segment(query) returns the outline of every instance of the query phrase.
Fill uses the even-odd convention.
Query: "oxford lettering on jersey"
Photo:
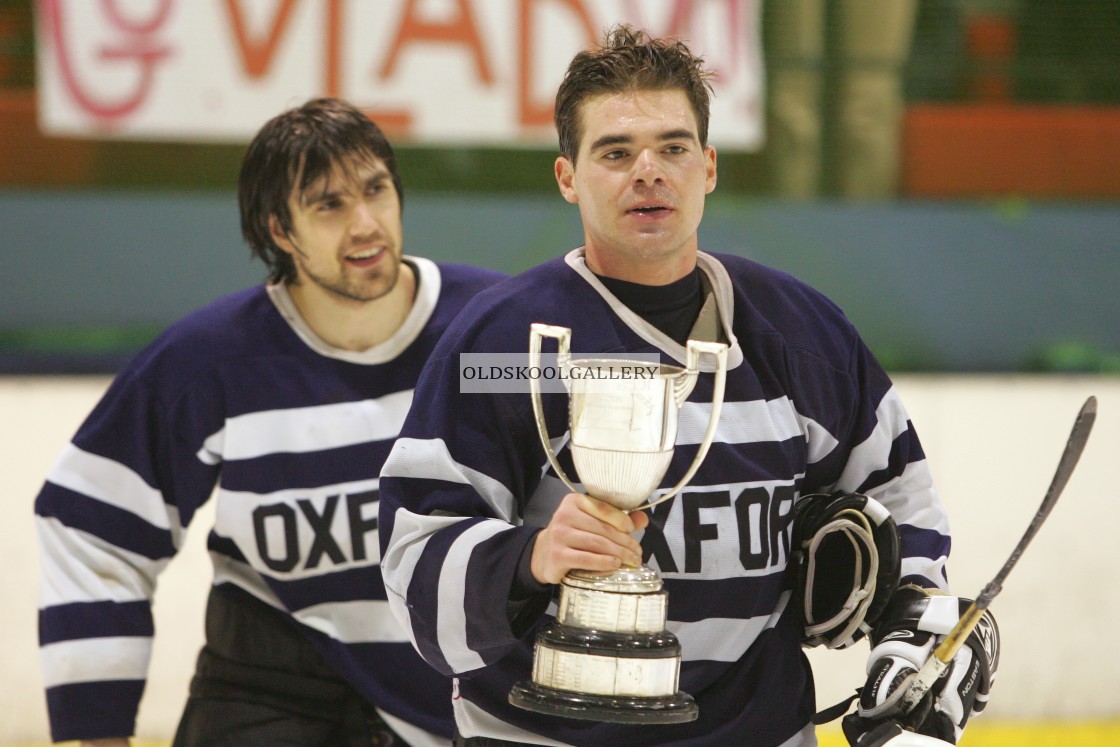
[[[651,508],[650,521],[642,539],[643,562],[655,561],[660,571],[667,573],[702,573],[706,549],[732,539],[738,542],[740,562],[744,570],[760,570],[779,565],[789,559],[790,533],[796,489],[793,485],[780,485],[771,490],[760,486],[747,487],[738,491],[685,492]],[[679,511],[680,530],[683,536],[683,558],[675,555],[666,537],[666,525],[674,511]],[[720,527],[729,523],[713,521],[721,512],[733,517],[737,536],[730,538],[720,535]]]
[[[326,561],[335,566],[371,560],[366,548],[369,534],[376,532],[378,526],[376,505],[379,501],[379,491],[372,490],[345,495],[328,496],[319,509],[310,499],[298,499],[294,504],[280,503],[257,506],[251,513],[257,552],[263,563],[274,572],[289,572],[297,570],[314,570]],[[310,541],[305,540],[310,533]]]

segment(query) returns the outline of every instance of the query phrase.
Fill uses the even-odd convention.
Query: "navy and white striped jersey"
[[[735,256],[700,254],[697,262],[712,286],[730,345],[725,402],[713,445],[698,472],[681,494],[655,507],[641,540],[647,562],[661,573],[668,593],[668,627],[680,640],[683,656],[680,684],[700,705],[698,721],[673,725],[620,725],[545,716],[508,705],[509,688],[530,675],[535,627],[519,637],[506,612],[519,559],[536,530],[545,525],[567,490],[550,469],[540,444],[529,397],[519,393],[463,393],[459,379],[460,353],[527,353],[530,322],[570,327],[573,355],[656,353],[666,362],[684,363],[685,349],[622,305],[587,268],[580,249],[482,293],[469,304],[437,347],[417,386],[416,402],[382,472],[381,531],[383,570],[390,602],[427,662],[457,678],[456,719],[461,733],[543,744],[595,745],[736,744],[768,747],[816,744],[810,719],[815,709],[811,671],[800,647],[801,627],[789,601],[788,565],[793,503],[800,494],[841,489],[868,493],[889,508],[901,529],[904,581],[942,588],[950,535],[918,438],[891,382],[839,309],[819,293],[782,273]],[[692,460],[708,422],[713,379],[703,375],[680,413],[677,447],[661,490],[674,486]],[[553,443],[566,444],[567,397],[546,393],[543,408]],[[560,463],[574,476],[568,451],[561,450]]]
[[[175,554],[195,511],[214,494],[217,518],[208,540],[216,585],[233,584],[292,616],[338,674],[383,711],[432,733],[451,735],[450,683],[419,659],[387,606],[379,565],[378,524],[379,472],[409,409],[418,375],[440,335],[468,299],[503,276],[488,271],[408,257],[420,282],[413,308],[400,329],[386,342],[358,354],[328,346],[303,322],[284,286],[256,287],[225,297],[176,322],[121,372],[55,464],[35,504],[43,560],[39,619],[41,654],[53,740],[130,735],[145,682],[153,635],[150,604],[159,574]]]

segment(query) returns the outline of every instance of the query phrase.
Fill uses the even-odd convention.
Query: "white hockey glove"
[[[922,701],[909,713],[902,713],[900,702],[914,676],[971,604],[970,600],[929,591],[908,585],[899,590],[871,635],[872,648],[868,661],[866,682],[861,692],[856,713],[845,717],[841,725],[850,744],[860,747],[876,747],[889,743],[894,725],[956,745],[970,717],[984,710],[998,666],[999,654],[999,632],[993,616],[987,610],[946,671]]]

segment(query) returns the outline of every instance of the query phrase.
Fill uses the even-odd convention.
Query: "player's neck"
[[[355,352],[365,351],[384,342],[394,335],[404,322],[411,310],[418,280],[408,262],[401,262],[397,281],[392,289],[383,296],[371,301],[355,301],[341,297],[311,283],[292,284],[288,286],[289,293],[304,321],[319,338],[332,347]]]
[[[596,251],[592,244],[588,243],[585,247],[585,261],[589,269],[598,275],[643,285],[654,286],[668,285],[681,279],[692,273],[696,266],[696,248],[662,256],[639,256],[600,250]]]

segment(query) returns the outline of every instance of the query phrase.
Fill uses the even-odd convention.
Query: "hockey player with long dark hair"
[[[39,626],[52,738],[106,746],[127,744],[145,683],[154,631],[150,605],[159,574],[178,551],[194,514],[213,495],[217,516],[207,542],[215,570],[206,615],[206,638],[174,745],[181,747],[220,745],[445,745],[452,735],[451,682],[421,661],[388,608],[380,570],[377,534],[378,474],[410,406],[417,377],[441,333],[469,298],[501,277],[496,273],[403,255],[401,183],[390,142],[367,114],[338,99],[317,99],[276,116],[259,131],[244,156],[239,182],[242,232],[253,253],[268,265],[270,281],[213,302],[173,324],[121,372],[55,465],[36,501],[43,579]]]

